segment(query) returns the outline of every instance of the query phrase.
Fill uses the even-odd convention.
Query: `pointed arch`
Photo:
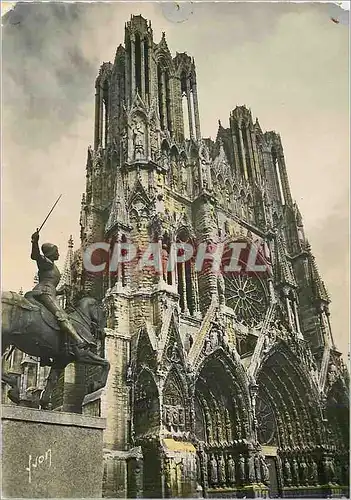
[[[163,421],[166,428],[169,432],[180,432],[185,431],[189,422],[188,387],[184,375],[181,374],[181,368],[177,365],[173,365],[168,374],[163,389]]]
[[[195,429],[199,434],[198,439],[205,440],[208,451],[217,446],[225,446],[236,440],[251,438],[251,428],[252,424],[250,415],[251,407],[250,397],[248,391],[248,382],[243,367],[235,364],[225,352],[220,348],[204,359],[199,367],[195,382]]]
[[[320,417],[318,413],[320,405],[318,391],[308,375],[301,367],[301,362],[283,342],[278,342],[269,352],[263,360],[256,374],[256,379],[259,386],[259,393],[258,398],[269,402],[274,411],[272,416],[277,424],[276,432],[278,444],[283,450],[288,447],[295,446],[302,448],[308,446],[320,444],[320,427],[316,426]],[[267,425],[261,418],[261,425]]]
[[[133,413],[133,424],[136,443],[150,435],[159,432],[160,424],[159,411],[160,413],[159,392],[153,374],[148,368],[144,367],[139,374],[135,383]]]

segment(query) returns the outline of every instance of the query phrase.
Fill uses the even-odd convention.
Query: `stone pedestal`
[[[3,405],[2,410],[2,498],[98,498],[102,496],[103,460],[103,430],[105,426],[105,419],[61,412],[39,410],[22,407]]]

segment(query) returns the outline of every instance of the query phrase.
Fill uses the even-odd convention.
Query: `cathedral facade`
[[[349,471],[348,374],[333,340],[329,310],[330,300],[309,245],[301,215],[290,191],[281,137],[274,131],[264,132],[247,107],[238,106],[230,112],[228,124],[219,124],[216,140],[202,138],[195,61],[187,53],[170,54],[164,33],[156,44],[150,23],[139,15],[126,22],[124,45],[118,46],[114,62],[102,64],[96,80],[94,146],[88,148],[85,191],[81,209],[81,248],[72,255],[72,274],[69,285],[70,300],[87,293],[103,301],[107,314],[106,335],[101,349],[111,365],[107,388],[86,398],[84,413],[106,417],[104,491],[105,497],[319,497],[348,495]],[[120,258],[113,272],[108,268],[113,248],[135,248],[139,258],[151,242],[159,249],[160,270],[156,272],[156,255],[150,266],[140,266],[136,259]],[[108,243],[111,252],[96,251],[94,265],[107,264],[103,271],[95,274],[86,268],[84,255],[98,242]],[[227,265],[234,251],[238,251],[236,272],[226,272],[222,261],[217,267],[210,252],[221,247]],[[254,267],[247,266],[251,248],[258,248]],[[66,386],[83,375],[70,369]],[[204,263],[199,267],[197,257],[200,248],[207,248]],[[194,256],[185,259],[183,248],[194,248]]]

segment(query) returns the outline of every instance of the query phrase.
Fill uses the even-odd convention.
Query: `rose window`
[[[265,289],[262,281],[258,278],[252,276],[230,275],[224,277],[226,302],[227,306],[232,308],[238,320],[247,326],[254,326],[261,322],[264,318],[267,307],[267,301]]]

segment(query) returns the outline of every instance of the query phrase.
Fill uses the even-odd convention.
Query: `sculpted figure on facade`
[[[141,159],[145,152],[144,140],[145,134],[144,125],[140,122],[142,121],[137,120],[133,128],[133,132],[134,154],[134,158],[137,159]]]
[[[209,464],[210,466],[210,481],[212,485],[217,485],[218,483],[218,468],[216,459],[214,455],[212,453]]]
[[[231,485],[234,485],[236,481],[236,470],[235,462],[231,454],[228,455],[227,464],[227,469],[228,473],[227,475],[228,479],[228,483]]]

